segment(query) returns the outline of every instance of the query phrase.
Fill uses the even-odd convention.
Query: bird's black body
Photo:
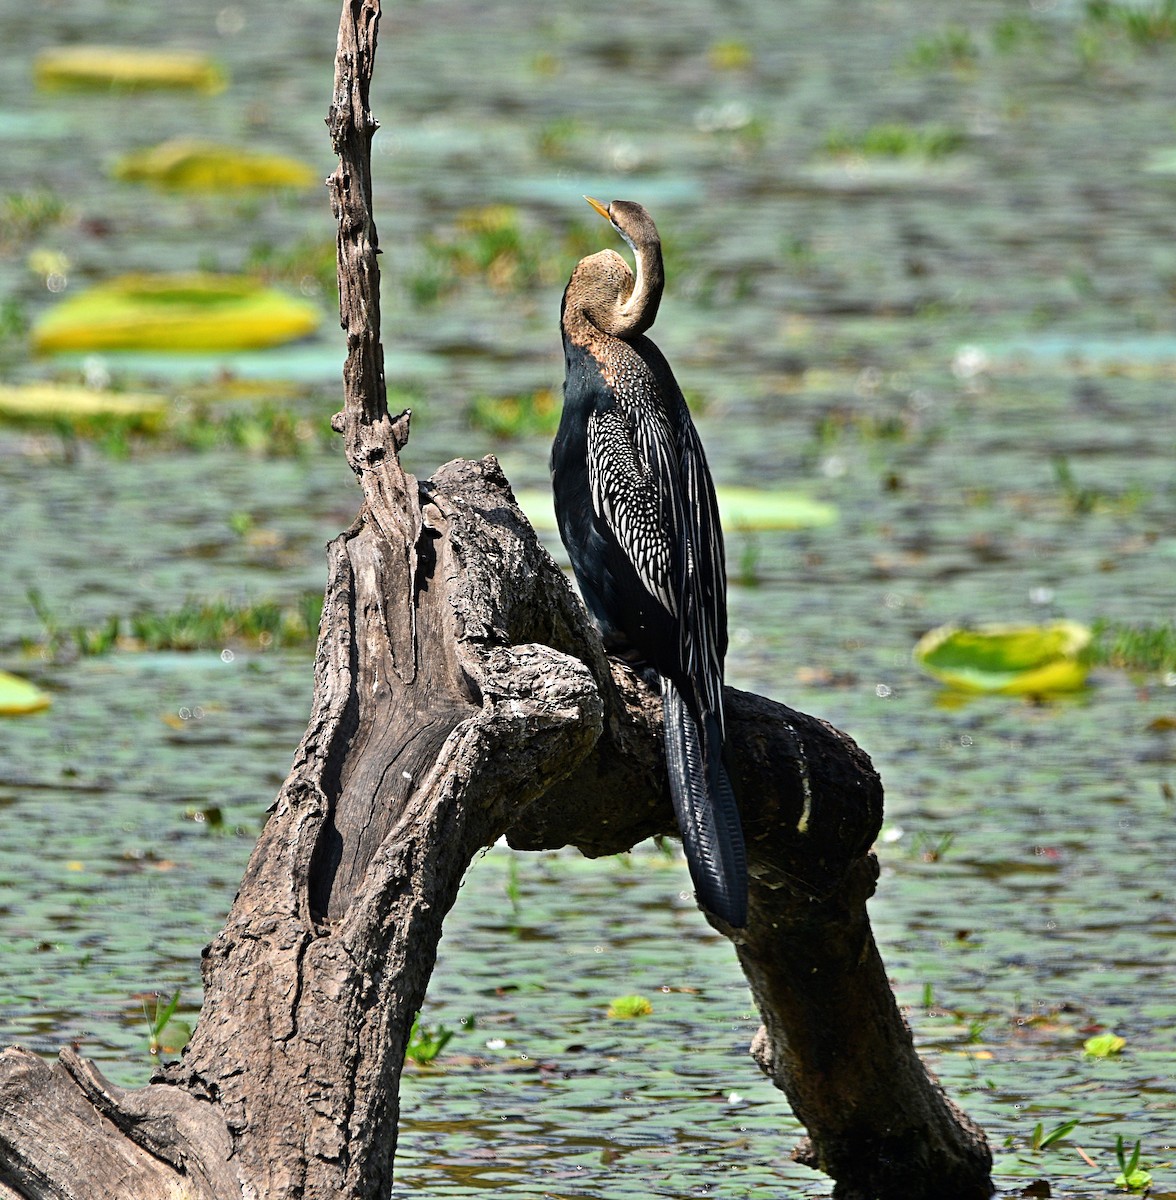
[[[616,201],[606,212],[638,255],[637,282],[619,257],[607,251],[582,261],[568,286],[561,315],[566,371],[563,413],[551,456],[558,526],[586,603],[610,651],[633,661],[662,692],[667,763],[672,793],[692,877],[702,905],[735,927],[746,925],[747,879],[742,829],[723,761],[723,662],[727,646],[725,573],[722,536],[713,486],[700,442],[674,375],[660,350],[643,334],[661,297],[661,259],[652,220],[637,206]],[[652,297],[638,294],[651,280]]]

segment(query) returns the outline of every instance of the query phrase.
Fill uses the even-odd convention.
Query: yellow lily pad
[[[256,188],[304,188],[319,181],[319,173],[302,161],[281,155],[256,153],[243,148],[190,138],[178,138],[126,155],[119,160],[113,171],[116,178],[128,181],[147,182],[160,187],[182,190],[234,190]]]
[[[948,624],[925,634],[914,647],[914,660],[924,671],[951,687],[961,691],[1024,695],[1034,695],[1077,690],[1084,686],[1088,670],[1083,654],[1091,639],[1091,630],[1073,621],[1060,621],[1042,626],[987,624],[968,629]]]
[[[718,487],[716,491],[724,529],[745,531],[807,528],[824,526],[837,522],[839,514],[835,507],[794,493],[769,491],[740,487]],[[524,489],[515,493],[518,503],[537,530],[549,531],[557,528],[550,490]]]
[[[63,421],[80,428],[100,425],[104,419],[113,418],[143,432],[157,432],[166,420],[167,407],[164,397],[147,393],[114,393],[89,389],[79,386],[50,383],[37,383],[26,385],[0,385],[0,420],[34,425],[57,424]]]
[[[201,53],[98,45],[47,48],[38,55],[34,64],[34,75],[37,86],[44,90],[136,90],[159,89],[193,90],[213,95],[225,89],[227,82],[223,69],[207,56]]]
[[[316,306],[247,277],[207,274],[169,275],[134,274],[118,277],[67,299],[39,320],[31,333],[34,350],[45,353],[127,350],[201,351],[254,349],[276,345],[311,334],[320,324],[321,316]]]
[[[0,716],[24,715],[42,710],[50,706],[51,697],[29,681],[0,670]]]

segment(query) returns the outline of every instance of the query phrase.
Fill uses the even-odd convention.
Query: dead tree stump
[[[310,722],[221,932],[205,953],[203,1011],[185,1055],[142,1090],[117,1089],[71,1050],[53,1066],[16,1047],[0,1054],[0,1200],[160,1200],[377,1200],[390,1190],[403,1054],[436,957],[442,922],[473,856],[503,835],[518,849],[576,846],[589,856],[618,852],[651,835],[675,832],[662,761],[659,702],[626,668],[608,661],[581,605],[525,520],[495,460],[450,462],[421,484],[399,466],[410,418],[387,413],[379,325],[377,242],[371,211],[369,86],[379,17],[379,0],[344,0],[329,128],[341,163],[329,182],[337,220],[342,324],[348,335],[344,410],[334,419],[364,494],[355,524],[331,543]],[[920,1063],[889,988],[864,909],[878,873],[870,848],[881,821],[882,788],[866,756],[843,733],[767,699],[727,689],[732,775],[744,818],[752,880],[748,929],[732,939],[764,1020],[751,1051],[810,1132],[794,1156],[834,1177],[838,1198],[988,1200],[991,1159],[982,1132],[948,1100]]]

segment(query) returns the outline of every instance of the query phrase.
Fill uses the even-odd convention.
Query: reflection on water
[[[835,721],[871,751],[888,787],[875,926],[898,995],[931,1068],[989,1132],[1006,1189],[1044,1177],[1075,1198],[1112,1194],[1115,1136],[1139,1140],[1158,1189],[1173,1186],[1172,882],[1176,691],[1162,681],[1097,670],[1087,693],[1043,704],[987,698],[947,706],[909,661],[918,635],[947,621],[1167,621],[1173,612],[1172,177],[1148,167],[1172,155],[1171,45],[1143,48],[1081,6],[955,9],[946,34],[924,6],[799,3],[610,8],[432,3],[388,9],[378,71],[375,177],[389,376],[412,395],[410,469],[425,476],[448,457],[497,452],[516,487],[546,486],[545,440],[495,441],[468,423],[470,401],[559,387],[559,291],[577,255],[607,243],[579,195],[643,200],[666,236],[668,293],[655,333],[688,390],[718,483],[802,491],[841,513],[831,528],[731,534],[731,680]],[[75,439],[56,429],[0,429],[0,486],[7,529],[0,583],[0,654],[55,695],[48,713],[0,727],[2,1036],[48,1053],[74,1038],[122,1083],[147,1077],[145,995],[183,988],[182,1014],[194,1015],[200,949],[221,923],[267,806],[286,771],[309,707],[309,656],[251,653],[42,661],[20,657],[20,642],[42,636],[26,592],[35,587],[62,626],[97,625],[115,613],[172,612],[190,598],[290,599],[323,582],[322,543],[349,523],[359,497],[338,449],[315,437],[278,442],[247,415],[255,399],[316,428],[338,405],[342,345],[332,328],[280,355],[31,360],[20,330],[63,293],[125,271],[251,270],[332,310],[321,250],[334,236],[325,196],[164,196],[113,180],[107,168],[126,152],[184,134],[265,146],[332,169],[324,131],[336,13],[320,3],[188,4],[171,11],[84,1],[55,10],[52,30],[29,7],[2,0],[8,52],[0,66],[0,137],[10,169],[0,239],[0,371],[5,379],[83,381],[168,393],[183,414],[244,410],[233,438]],[[733,956],[693,912],[682,862],[645,847],[627,860],[587,863],[570,854],[519,858],[514,902],[505,850],[477,863],[449,921],[424,1020],[458,1030],[435,1069],[406,1077],[400,1189],[459,1197],[495,1190],[562,1197],[826,1195],[822,1178],[784,1162],[796,1122],[744,1053],[757,1024]],[[31,56],[50,41],[90,41],[200,48],[223,62],[232,84],[222,96],[33,94]],[[648,1018],[608,1020],[609,1001],[636,992],[654,1004]],[[1083,1041],[1101,1028],[1127,1039],[1119,1057],[1084,1057]],[[1069,1139],[1033,1152],[1032,1131],[1080,1120]],[[491,222],[468,212],[513,204]],[[872,157],[883,128],[892,157]]]

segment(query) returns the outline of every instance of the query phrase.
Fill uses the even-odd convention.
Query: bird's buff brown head
[[[664,276],[660,240],[655,224],[642,205],[629,201],[613,201],[607,206],[591,197],[585,197],[590,206],[612,225],[633,250],[636,269],[635,276],[621,257],[612,251],[604,251],[581,260],[574,271],[565,296],[565,314],[580,313],[599,330],[617,337],[634,337],[650,329],[656,317],[664,284]]]

